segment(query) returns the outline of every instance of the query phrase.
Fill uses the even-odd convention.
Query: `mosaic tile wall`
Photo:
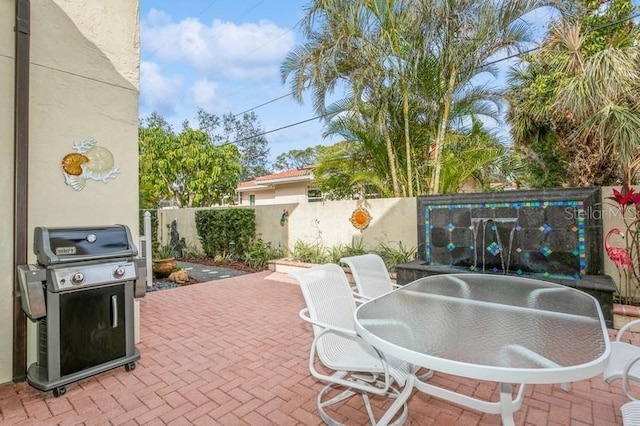
[[[524,274],[538,274],[548,277],[571,277],[578,279],[587,274],[602,274],[602,226],[599,214],[593,214],[600,204],[600,188],[573,188],[541,191],[512,191],[496,193],[468,194],[458,194],[454,196],[432,196],[418,197],[419,231],[419,249],[423,259],[429,265],[445,265],[481,272]]]

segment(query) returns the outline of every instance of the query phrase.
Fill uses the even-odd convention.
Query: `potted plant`
[[[173,270],[177,268],[177,263],[175,257],[175,251],[172,245],[166,245],[164,246],[160,246],[154,251],[152,259],[152,270],[156,277],[166,277],[170,275]]]

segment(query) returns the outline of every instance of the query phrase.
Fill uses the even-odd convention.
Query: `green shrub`
[[[156,259],[166,259],[173,258],[177,255],[176,254],[175,248],[171,245],[166,245],[162,246],[158,246],[153,252],[153,258]]]
[[[255,213],[254,209],[240,208],[228,209],[202,210],[196,211],[196,227],[204,252],[211,257],[221,256],[226,258],[237,259],[241,259],[251,242],[255,237],[256,230],[255,217]]]
[[[346,252],[346,246],[342,245],[333,246],[328,248],[324,251],[326,255],[326,262],[336,263],[340,263],[340,258],[344,257],[344,253]]]
[[[314,263],[319,264],[326,263],[328,257],[325,252],[325,248],[319,243],[306,243],[301,240],[297,240],[294,245],[293,256],[294,260],[301,262],[310,263]]]
[[[375,252],[383,259],[388,271],[393,272],[398,264],[406,263],[416,258],[417,249],[415,247],[411,248],[405,247],[400,240],[397,244],[397,249],[385,243],[380,243],[376,248]]]
[[[364,247],[362,238],[353,237],[351,245],[343,246],[343,252],[341,257],[346,257],[360,255],[367,254],[368,252]]]
[[[265,242],[260,238],[258,237],[250,243],[248,248],[244,255],[244,261],[247,265],[257,269],[266,269],[269,260],[281,258],[284,256],[284,251],[280,248],[272,248],[270,242]]]
[[[187,244],[183,249],[183,257],[187,259],[193,259],[202,258],[206,257],[206,253],[201,249],[194,243],[187,243]]]

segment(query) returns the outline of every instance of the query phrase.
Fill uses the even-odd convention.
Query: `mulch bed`
[[[242,262],[217,261],[212,258],[181,258],[180,261],[229,269],[232,269],[249,273],[253,273],[262,271],[262,269],[253,268]],[[147,290],[150,291],[154,291],[174,288],[180,286],[195,284],[203,282],[203,281],[192,277],[186,282],[179,284],[169,281],[167,277],[159,278],[154,277],[154,281],[153,288]]]

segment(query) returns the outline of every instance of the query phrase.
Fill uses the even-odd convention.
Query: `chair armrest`
[[[309,368],[312,375],[317,378],[328,382],[337,383],[352,388],[381,395],[385,395],[390,386],[389,368],[385,356],[379,351],[375,347],[371,346],[380,359],[383,367],[385,387],[381,387],[367,385],[344,379],[332,375],[330,376],[319,372],[315,367],[314,362],[317,355],[317,341],[326,334],[331,333],[340,335],[345,338],[370,346],[353,330],[333,326],[310,318],[308,308],[304,308],[299,311],[299,315],[301,319],[314,325],[323,328],[314,338],[310,349]]]
[[[630,400],[637,401],[638,399],[633,396],[629,387],[628,381],[629,381],[628,375],[631,369],[640,359],[640,353],[629,360],[626,364],[623,370],[622,379],[622,388],[624,393]]]
[[[335,326],[315,320],[309,317],[308,308],[304,308],[299,311],[300,318],[307,322],[319,327],[323,329],[328,329],[333,330],[340,333],[354,337],[358,337],[357,333],[353,330],[351,330]]]
[[[380,395],[385,395],[388,391],[391,385],[391,379],[388,364],[383,353],[367,343],[358,335],[354,332],[353,334],[348,332],[350,330],[346,330],[336,327],[326,328],[317,334],[312,343],[310,352],[309,363],[309,368],[312,375],[318,379],[323,380],[327,382],[340,384],[346,387]],[[355,341],[358,343],[369,346],[373,349],[380,359],[383,368],[384,380],[384,387],[379,387],[375,385],[370,385],[350,380],[344,379],[339,375],[327,375],[320,372],[315,368],[315,360],[317,353],[317,343],[324,335],[329,333],[339,335],[344,338]]]
[[[640,318],[635,320],[631,321],[623,326],[618,332],[616,336],[615,341],[620,341],[622,337],[622,335],[632,327],[636,325],[640,324]]]
[[[352,293],[356,302],[357,303],[361,304],[366,302],[370,300],[372,300],[372,298],[361,294],[354,290]]]

